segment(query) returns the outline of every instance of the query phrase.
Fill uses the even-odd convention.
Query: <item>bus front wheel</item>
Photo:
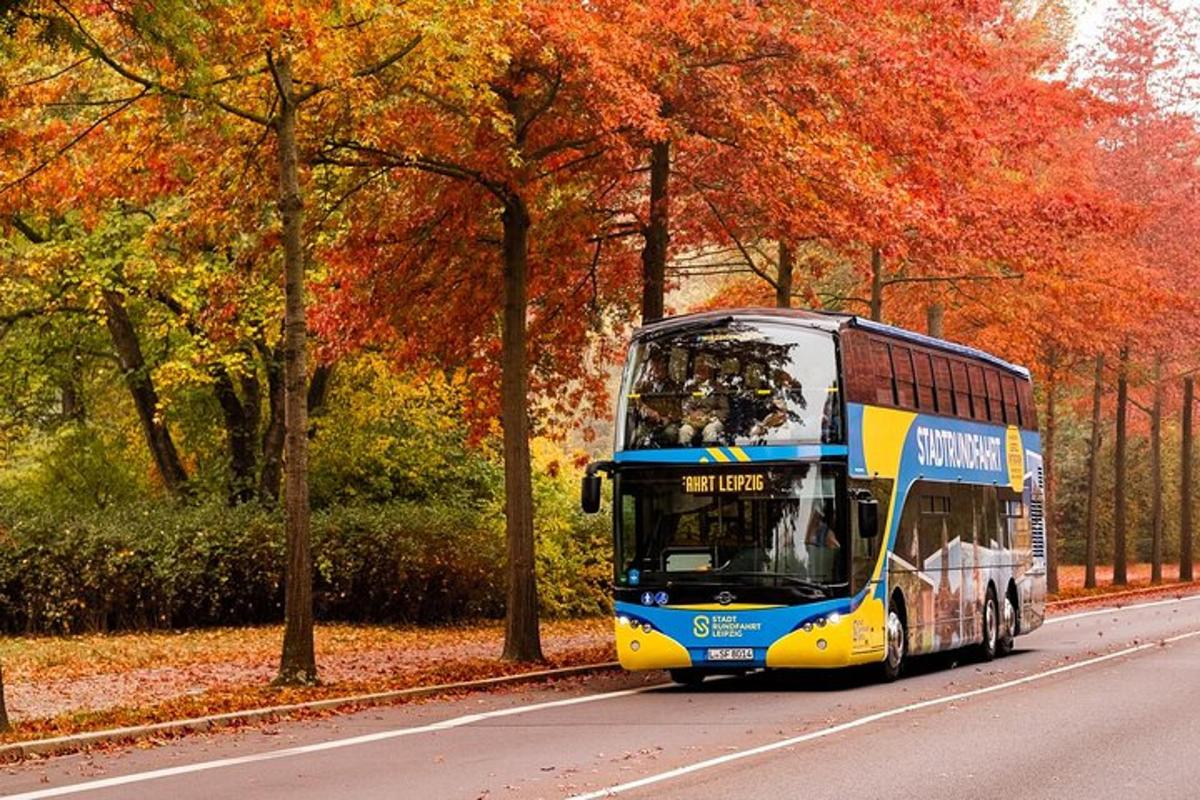
[[[901,675],[905,662],[907,642],[906,628],[902,609],[894,597],[890,602],[885,626],[886,644],[886,653],[885,658],[880,668],[880,676],[884,682],[893,682]]]

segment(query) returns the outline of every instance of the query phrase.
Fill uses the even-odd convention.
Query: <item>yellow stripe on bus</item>
[[[751,461],[750,456],[743,451],[740,447],[730,447],[729,450],[739,462],[747,462]]]
[[[718,448],[707,448],[707,452],[717,461],[722,463],[729,462],[730,458]]]

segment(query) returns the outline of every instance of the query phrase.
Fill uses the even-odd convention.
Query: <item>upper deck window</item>
[[[833,337],[827,332],[784,325],[735,319],[713,327],[681,328],[635,342],[629,357],[622,400],[624,407],[623,447],[630,449],[832,442],[841,440],[841,421],[836,354]]]

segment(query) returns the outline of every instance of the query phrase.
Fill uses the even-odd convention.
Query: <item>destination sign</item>
[[[682,477],[682,483],[683,491],[690,494],[761,492],[765,490],[765,477],[763,473],[721,473],[723,474],[689,475]]]

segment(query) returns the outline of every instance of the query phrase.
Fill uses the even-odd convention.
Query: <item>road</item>
[[[0,795],[22,798],[390,798],[689,798],[1046,798],[1192,797],[1200,778],[1200,595],[1064,615],[1018,641],[1017,653],[986,665],[944,656],[914,661],[909,675],[893,685],[876,684],[858,672],[771,674],[713,681],[694,691],[663,683],[662,675],[610,675],[497,694],[486,694],[189,738],[158,746],[62,757],[12,766],[0,774]]]

